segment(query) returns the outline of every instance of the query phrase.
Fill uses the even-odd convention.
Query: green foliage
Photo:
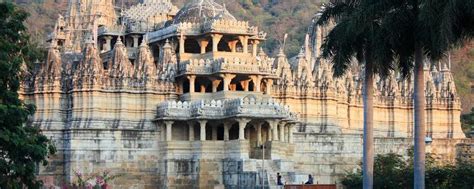
[[[29,44],[29,39],[23,21],[27,18],[27,14],[10,3],[0,3],[0,186],[3,188],[40,188],[41,182],[36,180],[35,175],[38,164],[47,165],[47,154],[55,154],[55,149],[47,138],[41,134],[39,128],[28,126],[25,124],[29,116],[33,114],[35,110],[34,106],[23,103],[19,98],[18,92],[21,80],[20,75],[21,65],[25,62],[38,57],[39,51]]]
[[[377,155],[375,159],[374,170],[374,189],[386,189],[413,188],[413,167],[411,163],[413,158],[412,148],[409,152],[409,158],[405,160],[402,156],[392,153],[381,155]],[[474,180],[469,178],[474,178],[474,163],[470,162],[458,162],[457,165],[436,165],[429,153],[426,158],[431,160],[426,163],[427,170],[426,171],[426,188],[435,189],[470,189],[474,184]],[[342,183],[347,189],[357,189],[362,188],[362,172],[360,168],[354,173],[349,173],[344,176]]]
[[[470,135],[469,134],[472,130],[474,133],[474,108],[472,108],[470,113],[462,115],[461,118],[462,128],[466,135]]]

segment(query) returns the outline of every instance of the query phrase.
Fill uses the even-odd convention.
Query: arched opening
[[[266,91],[266,82],[264,81],[263,80],[260,84],[260,89],[261,91],[260,92]]]
[[[217,140],[224,140],[224,128],[223,124],[222,124],[218,126],[217,129]]]
[[[231,52],[231,50],[228,45],[228,40],[226,40],[223,38],[222,38],[219,43],[218,46],[218,51],[223,52]]]
[[[195,81],[195,92],[206,93],[211,93],[212,91],[212,84],[211,80],[210,80],[206,77],[197,77]]]
[[[188,141],[189,139],[189,129],[188,125],[184,122],[175,122],[172,126],[172,140],[175,141]]]
[[[236,52],[242,53],[243,51],[243,46],[241,42],[239,41],[236,45]]]
[[[224,83],[225,82],[221,81],[217,88],[217,91],[223,91],[224,89]]]
[[[194,39],[186,39],[185,42],[185,53],[189,53],[198,54],[200,53],[200,46],[198,42]]]
[[[243,85],[242,87],[240,80],[241,81],[237,76],[236,78],[235,78],[231,81],[230,88],[231,91],[244,91]]]
[[[208,125],[206,125],[206,140],[212,140],[212,128],[213,130],[212,126]]]
[[[250,91],[254,91],[255,90],[255,86],[253,80],[250,80],[249,83],[248,90]]]
[[[188,93],[190,93],[190,83],[188,79],[184,79],[183,82],[183,94]]]
[[[267,123],[266,123],[262,124],[261,134],[262,142],[262,143],[266,143],[264,142],[270,141],[271,133],[270,125]]]
[[[238,140],[239,138],[239,127],[238,123],[234,123],[229,130],[229,140]]]

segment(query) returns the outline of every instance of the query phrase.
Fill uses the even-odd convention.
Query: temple
[[[107,169],[125,175],[109,183],[115,188],[261,188],[263,183],[268,189],[276,184],[276,172],[281,173],[286,183],[302,183],[310,173],[321,184],[338,183],[341,175],[356,169],[362,157],[363,106],[362,99],[363,69],[356,62],[345,76],[333,79],[330,61],[319,58],[321,42],[328,30],[311,23],[300,53],[295,57],[286,57],[282,47],[274,57],[268,56],[260,46],[266,39],[266,33],[258,28],[236,18],[225,7],[211,0],[195,0],[179,9],[169,0],[144,0],[130,8],[119,11],[115,9],[113,0],[70,0],[67,14],[59,17],[49,38],[47,61],[35,63],[34,69],[24,69],[21,96],[25,101],[36,104],[37,110],[31,121],[55,142],[58,152],[47,167],[42,167],[39,174],[47,186],[57,186],[74,181],[74,171],[90,172]],[[427,105],[426,109],[427,137],[433,139],[427,150],[446,162],[453,162],[456,157],[456,145],[466,141],[460,125],[460,105],[449,64],[442,62],[432,64],[427,62],[425,70]],[[388,77],[375,79],[375,119],[376,153],[394,152],[405,156],[413,141],[413,80],[401,78],[395,71]]]

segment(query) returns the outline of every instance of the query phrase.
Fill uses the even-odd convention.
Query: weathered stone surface
[[[319,59],[320,45],[328,28],[312,26],[298,57],[287,58],[282,49],[273,59],[257,47],[266,37],[265,33],[243,21],[238,21],[222,6],[210,0],[196,1],[179,10],[168,0],[148,0],[123,12],[120,16],[116,15],[110,1],[85,1],[71,0],[67,16],[59,18],[50,39],[47,60],[36,70],[25,70],[25,80],[22,84],[21,98],[38,106],[31,123],[42,128],[43,133],[52,138],[59,150],[57,155],[51,157],[51,164],[40,169],[40,176],[47,186],[58,186],[74,180],[73,170],[89,173],[107,169],[116,174],[125,174],[108,184],[116,188],[259,188],[263,182],[267,185],[275,185],[278,171],[287,183],[300,183],[306,180],[308,174],[313,174],[319,183],[335,183],[345,173],[356,168],[362,157],[363,104],[362,97],[363,69],[355,64],[343,78],[333,78],[329,60]],[[426,67],[427,125],[427,136],[434,140],[426,149],[444,162],[452,162],[457,158],[472,160],[472,140],[466,140],[460,126],[460,106],[451,73],[446,63]],[[411,147],[413,134],[413,81],[402,79],[394,72],[388,78],[376,78],[375,91],[375,153],[395,153],[406,155],[406,150]]]

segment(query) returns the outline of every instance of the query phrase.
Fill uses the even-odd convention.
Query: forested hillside
[[[228,10],[239,19],[249,21],[254,25],[258,26],[268,33],[268,40],[263,46],[268,53],[272,55],[274,50],[278,48],[279,40],[281,40],[286,32],[289,36],[286,48],[286,53],[290,56],[296,55],[303,43],[304,36],[311,21],[321,4],[329,0],[215,0],[221,3],[225,4]],[[67,5],[67,0],[15,0],[15,2],[25,8],[32,15],[28,21],[28,25],[33,36],[41,41],[54,25],[54,21],[60,13],[65,13]],[[463,105],[463,112],[468,112],[474,104],[474,95],[472,87],[474,83],[474,43],[472,43],[452,53],[452,67],[454,74],[458,91],[461,97]],[[139,0],[116,0],[118,10],[122,5],[125,7],[137,3]],[[172,0],[174,4],[180,7],[185,3],[192,0]]]

